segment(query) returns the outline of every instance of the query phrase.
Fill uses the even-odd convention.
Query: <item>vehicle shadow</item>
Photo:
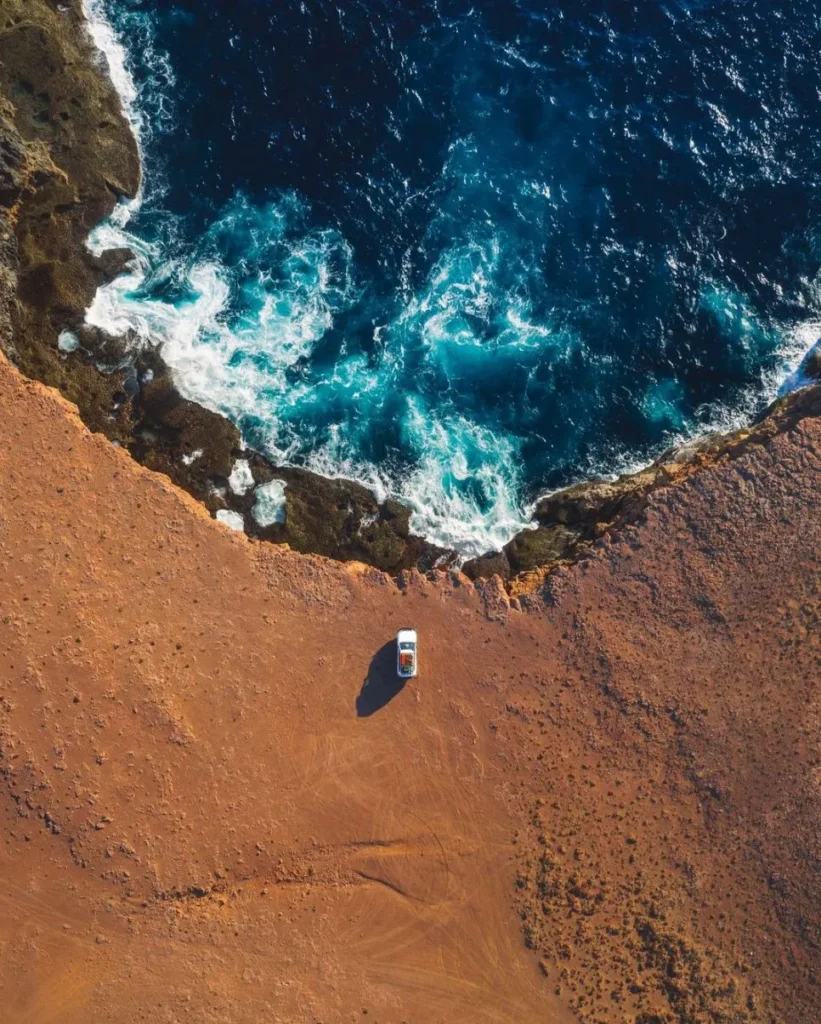
[[[404,687],[406,680],[398,676],[396,670],[396,643],[392,640],[381,647],[371,661],[368,672],[356,701],[356,712],[359,717],[368,717],[378,711],[391,701]]]

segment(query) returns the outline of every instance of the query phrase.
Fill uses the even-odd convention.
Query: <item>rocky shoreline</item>
[[[89,232],[110,214],[118,201],[138,193],[141,166],[134,137],[121,111],[120,100],[85,30],[80,0],[56,6],[46,0],[7,0],[0,39],[0,347],[23,373],[58,389],[77,406],[85,425],[129,450],[139,463],[165,474],[214,513],[230,513],[251,537],[287,544],[296,551],[361,562],[394,575],[413,567],[423,572],[455,565],[458,556],[410,532],[411,510],[394,500],[380,502],[368,489],[353,481],[326,478],[303,469],[276,466],[261,454],[243,449],[239,431],[229,420],[182,397],[159,351],[142,349],[85,324],[85,313],[98,287],[121,272],[134,256],[128,250],[111,250],[96,258],[85,247]],[[539,589],[553,568],[574,559],[609,530],[640,518],[648,494],[792,427],[802,416],[821,414],[821,387],[812,387],[781,398],[752,427],[727,435],[712,435],[671,450],[641,472],[610,481],[589,481],[544,497],[536,504],[533,528],[520,532],[504,549],[467,562],[462,571],[474,580],[498,575],[512,596]],[[254,517],[255,489],[276,479],[285,484],[285,514],[263,526]],[[232,487],[230,481],[238,460],[246,461],[244,487]],[[56,342],[63,331],[71,332],[61,351]]]

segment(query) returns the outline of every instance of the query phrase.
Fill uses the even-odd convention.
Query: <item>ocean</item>
[[[90,246],[129,245],[138,256],[137,268],[100,290],[87,318],[110,331],[130,331],[134,345],[160,345],[182,393],[236,421],[246,443],[282,462],[357,480],[412,507],[414,531],[467,557],[500,547],[527,523],[537,496],[581,479],[635,469],[681,438],[745,423],[794,378],[802,358],[821,333],[821,116],[821,15],[812,0],[478,0],[212,1],[86,0],[84,5],[141,146],[144,174],[142,193],[93,234]]]

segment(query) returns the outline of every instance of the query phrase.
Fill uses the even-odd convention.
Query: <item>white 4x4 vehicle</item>
[[[397,655],[397,675],[402,678],[411,678],[416,676],[418,672],[417,637],[416,630],[405,628],[399,630],[396,641]]]

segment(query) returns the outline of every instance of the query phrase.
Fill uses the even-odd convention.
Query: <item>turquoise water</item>
[[[128,244],[139,254],[139,268],[101,291],[88,317],[108,329],[131,330],[136,344],[161,345],[183,393],[233,418],[248,443],[283,461],[362,481],[411,505],[415,530],[468,556],[499,546],[521,528],[537,495],[587,476],[638,466],[680,437],[742,421],[776,393],[818,334],[820,27],[811,2],[463,2],[213,3],[86,0],[143,149],[144,193],[95,234],[92,245]]]

